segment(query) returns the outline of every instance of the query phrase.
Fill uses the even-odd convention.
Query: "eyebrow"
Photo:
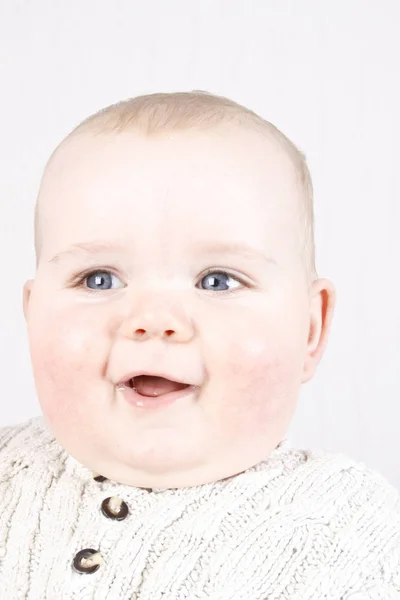
[[[254,261],[261,260],[271,264],[277,265],[276,260],[266,255],[261,251],[255,249],[246,243],[230,242],[214,243],[209,244],[205,247],[201,244],[194,245],[194,248],[198,249],[204,254],[220,254],[241,256]],[[96,241],[91,242],[74,244],[64,251],[58,253],[47,262],[51,264],[58,264],[62,258],[67,258],[71,256],[78,256],[82,254],[93,255],[106,252],[116,252],[121,253],[126,250],[123,246],[108,242]]]

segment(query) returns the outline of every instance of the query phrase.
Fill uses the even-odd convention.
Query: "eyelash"
[[[98,273],[106,273],[117,276],[112,270],[105,268],[100,268],[87,271],[80,275],[78,280],[74,281],[75,277],[73,277],[73,282],[71,287],[78,288],[84,288],[89,294],[98,293],[98,290],[87,288],[83,285],[84,281],[91,275]],[[212,273],[224,274],[235,279],[244,286],[249,287],[249,284],[239,277],[232,273],[223,269],[209,268],[204,274],[201,279]],[[232,290],[225,290],[217,292],[221,295],[231,293],[240,289],[241,288],[235,288]],[[211,290],[202,290],[205,291],[213,291]],[[110,290],[102,290],[105,291],[112,291]]]

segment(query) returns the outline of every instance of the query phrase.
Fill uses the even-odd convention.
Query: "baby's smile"
[[[197,386],[192,386],[162,377],[147,375],[140,375],[118,384],[118,389],[123,395],[127,402],[133,406],[154,410],[165,407],[182,398],[186,398],[190,393],[192,397]]]

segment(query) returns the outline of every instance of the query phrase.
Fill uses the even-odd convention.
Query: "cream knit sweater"
[[[191,488],[147,490],[93,479],[97,475],[72,458],[54,439],[41,416],[0,430],[0,600],[303,600],[400,600],[400,494],[383,477],[343,455],[294,449],[286,439],[263,462],[230,479]]]

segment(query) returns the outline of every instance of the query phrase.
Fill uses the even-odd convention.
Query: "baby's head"
[[[171,488],[193,486],[233,476],[267,458],[285,435],[294,413],[301,386],[313,376],[326,344],[336,296],[332,282],[316,277],[314,264],[312,186],[304,157],[282,133],[252,112],[224,98],[197,92],[144,96],[108,107],[83,122],[57,147],[46,167],[39,192],[35,225],[37,277],[24,283],[24,306],[36,391],[46,420],[57,441],[82,464],[112,480],[133,486]],[[133,372],[161,374],[195,386],[187,395],[166,406],[151,408],[131,405],[117,383]]]

